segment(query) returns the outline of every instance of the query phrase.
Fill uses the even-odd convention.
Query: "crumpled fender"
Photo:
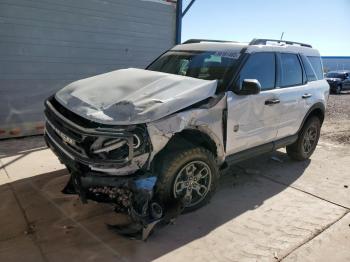
[[[225,152],[223,142],[223,116],[222,118],[223,111],[226,107],[226,96],[223,96],[220,101],[210,108],[195,108],[180,112],[154,122],[148,123],[147,128],[149,133],[153,148],[151,159],[152,160],[157,153],[161,151],[175,134],[187,129],[195,129],[209,136],[216,144],[218,161],[221,164],[225,158]]]

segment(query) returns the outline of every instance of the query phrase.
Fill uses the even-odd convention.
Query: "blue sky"
[[[319,50],[323,56],[350,56],[350,0],[268,0],[197,0],[183,19],[182,37],[182,41],[191,38],[199,38],[233,40],[247,42],[254,38],[268,38],[279,39],[283,31],[284,33],[284,39],[294,41],[309,43]],[[191,0],[184,0],[184,9]]]

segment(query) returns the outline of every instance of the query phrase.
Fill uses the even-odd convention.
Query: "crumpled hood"
[[[214,95],[216,90],[217,84],[216,80],[211,81],[176,75],[139,69],[130,68],[126,69],[118,70],[73,82],[56,93],[55,97],[65,107],[79,115],[90,120],[104,124],[112,124],[119,125],[144,123],[153,121],[159,119],[207,98]]]

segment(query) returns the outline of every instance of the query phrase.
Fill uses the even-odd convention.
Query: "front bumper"
[[[71,175],[71,178],[63,192],[73,194],[78,194],[84,203],[88,199],[100,202],[114,203],[121,210],[129,208],[131,203],[130,197],[145,191],[147,196],[152,196],[155,176],[145,170],[148,165],[149,153],[144,153],[136,152],[136,157],[133,148],[133,133],[121,129],[107,128],[90,128],[82,127],[73,122],[58,111],[50,101],[46,101],[45,106],[46,124],[44,137],[47,144],[51,149],[55,153],[62,163],[66,165]],[[120,159],[98,159],[90,157],[86,154],[84,146],[84,141],[102,137],[124,139],[126,143],[128,150],[124,157]],[[144,188],[144,184],[139,187],[140,181],[147,184],[149,177],[153,179],[152,185]]]
[[[51,122],[47,120],[46,124],[44,137],[47,144],[59,158],[63,163],[71,167],[79,166],[79,164],[86,166],[93,170],[96,169],[102,169],[121,168],[126,166],[131,163],[130,157],[132,157],[131,153],[128,158],[121,160],[104,160],[92,159],[82,154],[77,152],[69,147],[59,136],[54,130]]]
[[[63,148],[51,138],[47,131],[45,134],[45,139],[49,147],[68,168],[70,172],[71,177],[67,185],[63,191],[64,193],[73,194],[78,194],[83,203],[86,203],[88,199],[99,202],[110,203],[114,204],[117,212],[125,212],[130,207],[131,201],[130,196],[136,192],[145,191],[135,186],[142,181],[151,178],[156,179],[151,173],[149,173],[139,170],[130,175],[122,176],[109,175],[105,173],[90,171],[85,164],[89,165],[93,164],[80,159],[78,160],[72,156]],[[152,196],[154,183],[151,188],[147,188],[146,195]]]
[[[46,118],[45,135],[45,139],[48,145],[56,154],[64,164],[73,168],[84,166],[91,170],[122,175],[132,173],[141,168],[147,166],[151,144],[148,139],[148,135],[146,131],[144,133],[143,147],[136,152],[134,148],[134,133],[130,128],[110,126],[106,127],[102,125],[97,127],[95,122],[93,127],[79,125],[69,119],[80,120],[74,118],[75,116],[67,115],[64,111],[62,114],[62,109],[53,98],[45,101],[45,114]],[[121,150],[122,154],[118,154],[111,157],[101,156],[90,152],[91,145],[98,139],[117,139],[124,142],[123,149]],[[144,129],[140,127],[139,131]]]

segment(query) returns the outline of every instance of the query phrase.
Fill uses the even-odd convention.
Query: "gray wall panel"
[[[350,70],[350,57],[322,57],[324,68],[324,69],[327,73],[329,71],[340,70]]]
[[[43,120],[43,100],[65,85],[75,80],[122,68],[133,67],[143,68],[161,53],[175,44],[175,6],[166,2],[161,3],[139,0],[0,0],[0,138],[8,136],[8,132],[14,128],[20,128],[21,132],[15,132],[15,135],[32,134],[43,131],[36,128]]]

